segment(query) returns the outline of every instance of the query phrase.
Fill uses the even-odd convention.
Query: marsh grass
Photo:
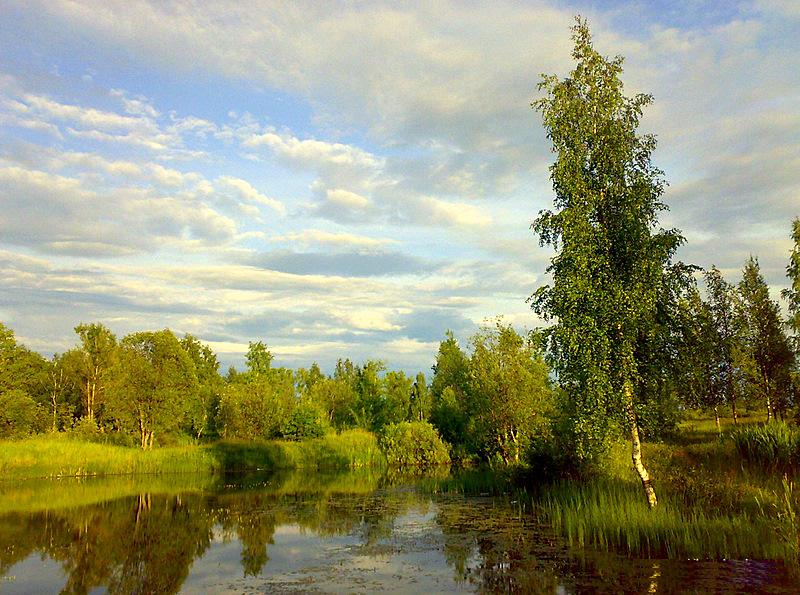
[[[589,484],[562,483],[551,486],[535,504],[535,510],[575,547],[613,548],[628,553],[653,557],[715,559],[731,558],[794,559],[797,551],[787,539],[776,539],[774,520],[765,515],[727,514],[718,515],[697,507],[686,507],[663,494],[657,509],[650,510],[645,503],[639,487],[633,484],[609,480],[597,480]]]
[[[63,435],[45,435],[18,441],[0,441],[0,481],[39,478],[53,478],[180,473],[203,473],[210,474],[235,471],[305,468],[322,469],[336,469],[386,466],[385,460],[375,436],[368,432],[355,430],[300,442],[281,441],[257,442],[221,442],[208,445],[167,447],[144,451],[134,448],[79,441]]]
[[[5,441],[0,444],[0,476],[3,480],[37,478],[57,478],[108,475],[208,472],[215,472],[223,469],[208,449],[195,446],[160,448],[147,451],[127,447],[78,441],[63,435],[43,435],[19,441]]]
[[[775,465],[774,459],[786,461],[791,428],[762,428],[755,423],[764,416],[742,417],[738,426],[734,426],[731,418],[721,419],[722,435],[717,429],[715,419],[694,418],[684,423],[679,434],[669,442],[644,444],[644,457],[660,499],[658,507],[652,511],[645,504],[640,485],[632,470],[629,443],[613,444],[602,467],[602,475],[586,481],[566,481],[530,486],[531,507],[540,518],[549,523],[575,547],[589,546],[655,557],[712,559],[731,558],[781,559],[792,564],[800,563],[800,490],[796,490],[790,475],[775,472],[784,465]],[[743,444],[750,449],[748,456],[742,453]]]
[[[742,459],[767,470],[785,470],[794,469],[800,466],[800,431],[795,427],[781,421],[777,421],[757,426],[753,425],[734,429],[728,435]]]

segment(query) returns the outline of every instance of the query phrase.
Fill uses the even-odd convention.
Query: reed
[[[734,429],[728,435],[742,459],[766,469],[771,470],[780,469],[785,470],[800,467],[800,431],[795,427],[780,421],[758,426],[747,426]]]

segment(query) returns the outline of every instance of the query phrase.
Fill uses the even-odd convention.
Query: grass
[[[0,444],[0,481],[40,478],[51,478],[178,473],[203,473],[210,474],[233,471],[305,468],[323,469],[354,468],[386,465],[374,434],[355,430],[302,442],[272,441],[247,443],[221,442],[208,445],[167,447],[144,451],[133,448],[78,441],[63,435],[45,435],[18,441],[5,441]]]
[[[582,547],[613,548],[624,552],[652,557],[683,558],[735,558],[794,559],[797,550],[789,540],[775,538],[776,523],[766,515],[753,515],[746,513],[720,515],[696,506],[688,507],[664,493],[657,508],[651,511],[645,503],[639,486],[605,479],[582,485],[569,482],[549,487],[536,508],[553,527],[564,535],[572,546]]]
[[[530,498],[534,512],[555,527],[575,547],[590,546],[655,557],[712,559],[731,558],[777,559],[800,564],[800,522],[795,511],[800,511],[800,490],[795,489],[791,477],[774,471],[785,468],[770,464],[775,460],[786,460],[789,427],[762,428],[755,423],[763,421],[764,415],[740,418],[738,426],[734,426],[731,418],[723,418],[721,436],[713,418],[693,418],[684,423],[676,437],[668,442],[643,444],[644,461],[652,477],[660,502],[654,511],[647,508],[639,481],[632,468],[629,443],[619,443],[612,446],[601,476],[589,481],[567,481],[532,488]],[[762,457],[741,453],[742,443],[749,445],[750,453],[768,453]]]
[[[769,470],[787,470],[800,467],[800,431],[795,427],[781,421],[777,421],[764,425],[739,427],[730,432],[729,436],[741,458],[748,462]]]

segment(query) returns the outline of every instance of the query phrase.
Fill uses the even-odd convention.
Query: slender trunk
[[[146,434],[143,417],[140,415],[139,419],[140,441],[140,446],[143,451],[146,447]]]
[[[624,384],[624,394],[626,401],[627,415],[630,428],[632,451],[632,461],[635,469],[640,478],[647,502],[651,509],[657,505],[657,498],[648,472],[643,463],[642,458],[641,444],[636,416],[633,407],[633,401],[632,388],[629,381],[626,380]]]
[[[718,408],[716,405],[714,408],[715,419],[716,425],[718,432],[718,434],[721,434],[721,429],[720,420],[718,412]]]
[[[767,419],[767,423],[771,422],[772,416],[772,410],[770,396],[768,392],[767,391],[766,397]]]
[[[734,425],[738,425],[738,418],[736,406],[736,396],[733,381],[732,371],[728,368],[727,379],[728,397],[730,401],[731,405],[733,420]]]
[[[57,432],[57,394],[55,390],[51,393],[51,397],[53,408],[52,432]]]

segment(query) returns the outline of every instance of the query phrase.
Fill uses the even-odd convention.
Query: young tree
[[[265,375],[269,373],[273,359],[273,356],[265,343],[260,341],[256,342],[249,342],[249,348],[246,357],[246,363],[249,373],[253,376]]]
[[[208,345],[204,344],[191,334],[187,334],[180,340],[180,344],[194,364],[198,382],[198,389],[195,399],[186,401],[186,411],[187,429],[199,440],[212,423],[213,409],[218,402],[223,385],[223,380],[219,373],[220,365],[216,355]]]
[[[185,402],[194,399],[198,390],[197,377],[193,362],[173,333],[167,329],[155,332],[139,332],[127,336],[121,341],[118,361],[115,366],[108,392],[109,412],[124,426],[138,432],[142,449],[153,448],[155,433],[164,433],[178,428],[185,413]]]
[[[707,293],[707,304],[711,326],[711,389],[718,404],[727,403],[731,408],[734,424],[738,423],[737,403],[738,399],[737,378],[741,371],[743,356],[742,350],[744,341],[742,323],[739,317],[739,297],[735,287],[726,281],[719,270],[713,265],[704,275]]]
[[[718,432],[721,432],[718,407],[723,404],[722,394],[717,391],[714,383],[715,373],[715,363],[714,354],[716,347],[716,336],[710,307],[701,297],[696,285],[679,304],[681,337],[682,347],[679,358],[680,373],[678,377],[683,404],[691,408],[709,409],[714,411]]]
[[[431,394],[429,390],[425,376],[421,371],[416,376],[412,389],[411,396],[411,402],[410,421],[427,421],[430,415],[432,403]]]
[[[546,421],[552,405],[552,392],[550,388],[547,367],[538,346],[531,341],[523,339],[510,325],[503,325],[499,321],[494,329],[484,329],[473,337],[473,352],[470,362],[470,378],[477,408],[470,422],[482,454],[490,460],[498,456],[505,464],[518,463],[531,438],[546,427]]]
[[[440,344],[435,363],[432,367],[434,373],[431,385],[432,402],[430,420],[444,440],[454,446],[464,446],[467,441],[467,420],[470,414],[468,401],[469,383],[469,360],[458,344],[452,332],[448,330],[445,339]]]
[[[109,371],[115,362],[117,346],[116,338],[110,330],[100,323],[79,324],[74,329],[80,339],[80,346],[70,358],[75,365],[74,371],[78,378],[83,396],[83,413],[89,420],[94,420],[104,397]]]
[[[537,290],[531,298],[534,310],[546,320],[558,320],[547,332],[550,360],[571,401],[572,421],[577,456],[590,456],[605,445],[610,421],[617,420],[627,426],[632,446],[632,460],[651,508],[658,502],[643,462],[636,411],[636,388],[640,373],[634,350],[639,336],[653,321],[666,265],[683,239],[676,230],[657,230],[658,213],[667,208],[660,200],[665,185],[662,172],[650,163],[656,144],[655,136],[636,134],[643,108],[652,101],[651,95],[639,94],[629,99],[623,94],[621,57],[606,59],[593,48],[588,24],[579,18],[573,30],[575,68],[564,81],[553,75],[544,77],[538,87],[547,94],[532,105],[543,115],[543,123],[557,157],[550,169],[555,195],[555,211],[542,211],[533,226],[543,244],[550,244],[558,251],[548,268],[554,282]]]
[[[784,416],[792,400],[791,372],[794,362],[794,355],[791,349],[781,321],[779,305],[770,298],[768,287],[761,273],[757,259],[751,256],[745,265],[739,288],[742,301],[742,315],[745,325],[745,344],[754,365],[750,371],[750,382],[764,401],[767,409],[767,422],[779,415]]]
[[[386,402],[385,410],[386,408],[385,416],[386,424],[393,424],[411,420],[412,393],[413,379],[409,377],[402,371],[387,371],[382,380],[382,386]]]

